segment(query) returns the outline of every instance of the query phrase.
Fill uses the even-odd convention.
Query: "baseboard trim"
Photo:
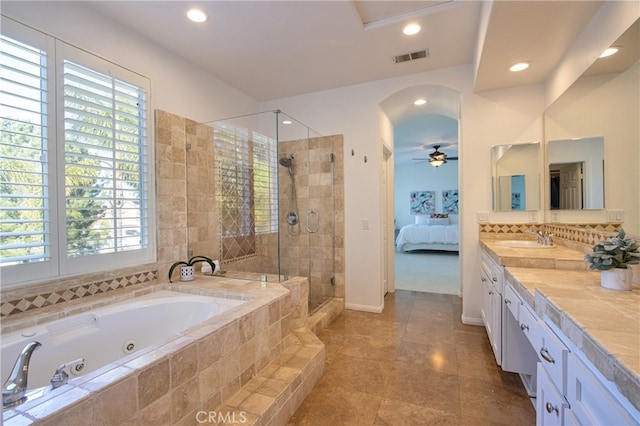
[[[383,305],[377,306],[379,307],[374,306],[355,304],[349,303],[345,303],[345,308],[348,309],[360,311],[370,312],[375,313],[382,313],[383,309]]]
[[[463,315],[462,314],[461,319],[462,323],[467,325],[484,326],[484,322],[483,322],[482,318],[472,317],[467,317]]]

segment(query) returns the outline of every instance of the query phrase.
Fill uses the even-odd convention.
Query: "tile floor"
[[[395,294],[388,294],[385,301],[385,311],[381,314],[346,310],[318,336],[326,344],[326,369],[323,377],[290,420],[288,425],[395,425],[535,425],[535,411],[517,375],[503,372],[496,364],[483,327],[465,326],[460,322],[461,302],[458,296],[397,290]]]

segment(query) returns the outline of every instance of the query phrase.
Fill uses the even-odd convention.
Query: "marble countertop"
[[[504,266],[557,269],[584,270],[588,269],[587,265],[584,261],[584,253],[559,245],[555,245],[550,248],[515,248],[498,245],[499,240],[492,240],[484,239],[479,241],[484,247],[488,249],[494,260]]]
[[[550,249],[520,249],[498,246],[492,241],[482,240],[483,244],[494,259],[505,266],[505,276],[519,294],[536,312],[540,318],[545,318],[555,324],[596,367],[604,377],[611,381],[636,409],[640,410],[640,287],[634,286],[631,291],[619,291],[606,289],[600,286],[600,272],[587,270],[570,270],[568,262],[579,260],[583,265],[582,253],[560,246]],[[552,261],[554,253],[559,257],[551,268],[537,265]]]

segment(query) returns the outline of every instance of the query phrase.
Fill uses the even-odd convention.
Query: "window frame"
[[[50,235],[49,251],[51,255],[48,261],[2,266],[0,270],[3,288],[33,284],[45,281],[76,276],[96,272],[102,272],[156,261],[157,252],[156,248],[155,169],[155,144],[152,125],[151,84],[150,79],[114,63],[8,18],[2,15],[2,35],[47,52],[47,75],[48,99],[44,105],[47,115],[46,166],[48,170],[47,194]],[[146,161],[142,173],[146,175],[146,204],[142,209],[146,210],[147,236],[145,248],[69,258],[67,254],[67,244],[65,182],[65,128],[64,105],[64,60],[69,61],[143,89],[146,93],[144,143]]]

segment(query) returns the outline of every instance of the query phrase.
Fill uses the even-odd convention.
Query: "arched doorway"
[[[436,293],[461,294],[460,263],[456,244],[459,240],[458,218],[460,213],[458,207],[459,170],[457,161],[460,144],[460,95],[458,91],[443,86],[431,85],[421,85],[406,88],[393,94],[380,103],[380,107],[393,127],[392,154],[392,177],[387,177],[389,194],[386,199],[393,201],[393,209],[388,209],[388,215],[393,215],[387,222],[393,224],[395,237],[388,242],[387,252],[389,279],[388,289],[392,292],[397,288]],[[434,152],[444,155],[446,162],[440,165],[432,161]],[[394,245],[399,233],[403,244],[400,248]],[[414,104],[419,98],[427,101],[421,105]]]

